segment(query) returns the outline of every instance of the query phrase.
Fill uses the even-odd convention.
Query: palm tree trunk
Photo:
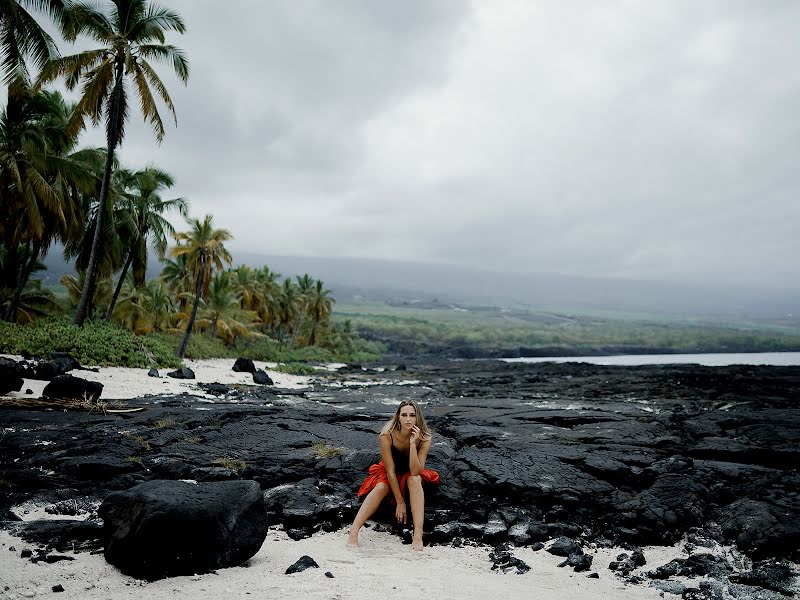
[[[300,320],[296,328],[294,329],[290,345],[290,349],[295,349],[296,339],[301,329],[305,322],[305,319],[301,316]]]
[[[202,268],[198,270],[198,276],[195,288],[195,297],[192,310],[185,334],[177,353],[177,357],[182,359],[184,357],[195,320],[203,287],[204,271]]]
[[[132,263],[134,255],[134,250],[132,247],[121,272],[113,295],[105,316],[105,321],[110,321],[112,315],[126,275],[129,268]]]
[[[38,260],[42,245],[41,241],[34,242],[33,250],[27,260],[20,275],[16,290],[6,316],[6,320],[12,323],[16,321],[22,293],[29,279],[35,265]]]
[[[316,331],[318,323],[317,319],[315,318],[314,318],[310,335],[309,337],[308,346],[314,346],[316,342]]]
[[[82,326],[89,313],[94,294],[97,275],[98,257],[107,200],[109,193],[110,182],[115,148],[118,142],[122,122],[124,118],[121,109],[123,88],[122,79],[124,72],[124,62],[118,58],[116,68],[116,80],[109,118],[107,141],[107,150],[95,229],[84,285],[74,320],[75,325]]]

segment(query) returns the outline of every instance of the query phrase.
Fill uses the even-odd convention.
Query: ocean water
[[[537,363],[542,362],[577,362],[601,365],[618,365],[625,366],[675,364],[697,364],[707,366],[749,365],[786,366],[800,366],[800,352],[766,352],[762,353],[720,353],[698,354],[668,354],[566,357],[533,357],[502,359],[508,362]]]

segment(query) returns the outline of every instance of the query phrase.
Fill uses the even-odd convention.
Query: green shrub
[[[334,353],[327,349],[317,346],[313,346],[293,349],[281,348],[278,342],[271,338],[266,337],[258,339],[239,339],[235,345],[237,356],[244,356],[253,360],[271,362],[335,362],[337,358]]]
[[[7,323],[0,324],[0,352],[28,356],[45,356],[50,352],[57,351],[68,352],[83,365],[136,367],[145,368],[154,366],[163,367],[179,367],[181,362],[175,357],[175,348],[152,336],[138,336],[116,325],[101,321],[87,321],[83,327],[78,327],[62,316],[38,320],[23,326]]]
[[[319,373],[320,369],[304,363],[294,362],[282,363],[277,364],[274,370],[280,372],[293,375],[313,375]]]
[[[186,353],[186,358],[193,359],[228,358],[236,358],[238,355],[235,350],[227,347],[222,340],[203,333],[193,333],[190,337]],[[157,339],[172,349],[174,355],[182,340],[183,334],[154,333],[142,337]]]

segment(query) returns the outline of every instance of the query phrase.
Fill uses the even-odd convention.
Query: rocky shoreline
[[[565,567],[589,571],[581,548],[614,545],[629,549],[611,567],[622,577],[632,577],[640,546],[688,541],[694,552],[671,567],[654,565],[650,579],[662,581],[676,575],[710,576],[737,597],[755,597],[752,593],[791,593],[792,562],[800,561],[800,367],[707,367],[693,366],[607,367],[573,363],[509,364],[491,361],[450,361],[369,369],[353,366],[313,378],[304,390],[283,390],[270,386],[210,386],[211,399],[190,394],[134,397],[126,405],[147,410],[120,414],[0,409],[0,477],[2,526],[42,546],[101,548],[101,527],[90,518],[87,522],[18,520],[26,507],[44,507],[49,513],[93,515],[106,495],[152,479],[209,481],[254,480],[261,486],[271,524],[282,524],[291,538],[301,539],[319,530],[334,531],[351,521],[357,507],[355,492],[369,465],[378,459],[377,433],[399,398],[420,400],[436,434],[427,465],[441,472],[442,486],[430,492],[426,510],[426,541],[435,544],[489,543],[496,546],[496,564],[507,564],[516,545],[532,546],[563,537]],[[680,590],[685,597],[721,597],[720,587],[694,591]],[[732,547],[726,559],[702,550],[714,545]]]

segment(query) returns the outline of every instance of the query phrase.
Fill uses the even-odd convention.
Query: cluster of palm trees
[[[349,330],[329,326],[333,299],[323,283],[308,276],[282,279],[267,267],[226,269],[233,261],[224,243],[232,237],[227,230],[214,228],[212,218],[188,219],[189,231],[176,233],[164,214],[173,210],[187,217],[187,201],[182,198],[164,199],[161,195],[175,183],[169,174],[154,166],[132,171],[120,165],[115,152],[124,137],[132,93],[160,143],[166,131],[155,98],[175,117],[175,110],[167,89],[150,63],[165,63],[186,83],[190,68],[182,50],[166,42],[166,32],[183,33],[186,27],[178,13],[145,0],[103,0],[101,4],[85,0],[0,0],[0,71],[7,89],[8,102],[0,117],[0,317],[13,322],[26,322],[56,307],[55,297],[32,278],[52,244],[63,245],[65,257],[75,262],[77,275],[61,277],[75,308],[74,322],[81,326],[88,317],[115,321],[136,332],[184,332],[178,354],[183,357],[192,329],[202,329],[232,345],[239,336],[269,336],[291,347],[314,345],[337,336],[349,341]],[[87,37],[99,46],[64,57],[35,16],[46,17],[68,42]],[[77,148],[79,136],[86,127],[103,123],[107,140],[105,148]],[[166,264],[159,278],[147,280],[148,247]],[[79,88],[79,99],[73,104],[45,86],[58,81],[71,90]],[[173,237],[177,244],[168,252],[168,238]]]
[[[189,219],[190,230],[175,234],[177,244],[172,250],[173,260],[167,259],[160,278],[162,284],[175,298],[175,310],[171,315],[178,320],[177,328],[185,332],[178,354],[182,357],[194,326],[232,345],[239,336],[250,337],[267,336],[277,340],[280,348],[287,346],[291,348],[317,345],[321,338],[341,349],[341,342],[349,343],[349,331],[332,328],[330,319],[334,299],[321,280],[315,280],[308,275],[283,278],[267,266],[255,268],[246,265],[225,269],[233,261],[224,244],[231,236],[227,230],[214,228],[212,217],[206,216],[203,220]],[[150,283],[157,291],[159,283]]]
[[[348,325],[335,328],[331,323],[332,307],[335,301],[323,282],[307,275],[283,278],[267,266],[255,268],[243,264],[231,269],[232,257],[224,245],[232,236],[227,230],[214,228],[212,216],[206,215],[203,220],[188,218],[188,231],[172,232],[176,243],[165,256],[161,254],[163,269],[157,278],[145,279],[144,270],[147,260],[147,245],[130,249],[134,266],[139,256],[140,265],[129,272],[130,257],[117,272],[101,272],[93,299],[95,309],[105,313],[106,318],[138,334],[159,333],[184,333],[177,355],[183,356],[193,330],[200,330],[233,347],[239,339],[268,337],[276,341],[279,349],[324,345],[339,351],[350,351],[352,332]],[[81,280],[65,274],[61,280],[73,304],[77,306],[82,288]],[[161,232],[168,228],[163,225],[157,231]],[[152,202],[149,206],[162,206]]]
[[[188,78],[188,61],[181,50],[165,41],[165,31],[181,33],[186,29],[179,14],[145,0],[106,0],[101,7],[91,2],[63,0],[0,0],[0,66],[9,102],[0,116],[0,208],[4,217],[0,225],[0,287],[3,291],[3,318],[19,321],[21,300],[31,276],[53,242],[60,242],[77,261],[81,290],[74,321],[80,326],[91,313],[98,275],[109,270],[119,257],[141,277],[140,246],[153,236],[169,232],[166,221],[149,222],[132,196],[147,204],[151,195],[169,184],[169,176],[153,168],[134,173],[121,170],[114,154],[124,136],[131,92],[137,95],[143,116],[153,127],[158,142],[164,137],[164,126],[154,97],[158,97],[175,117],[175,111],[168,92],[150,62],[166,62],[184,83]],[[36,12],[50,20],[68,43],[84,37],[99,43],[99,47],[62,57],[54,42],[34,16]],[[105,125],[107,147],[76,149],[78,137],[88,123]],[[79,101],[69,105],[59,93],[44,88],[53,81],[60,81],[69,89],[80,88]],[[122,202],[130,203],[125,211],[110,212]],[[170,206],[185,210],[185,201],[173,201]],[[124,241],[116,246],[106,243],[115,236]],[[126,224],[109,217],[127,218]],[[31,67],[39,71],[33,78]]]

